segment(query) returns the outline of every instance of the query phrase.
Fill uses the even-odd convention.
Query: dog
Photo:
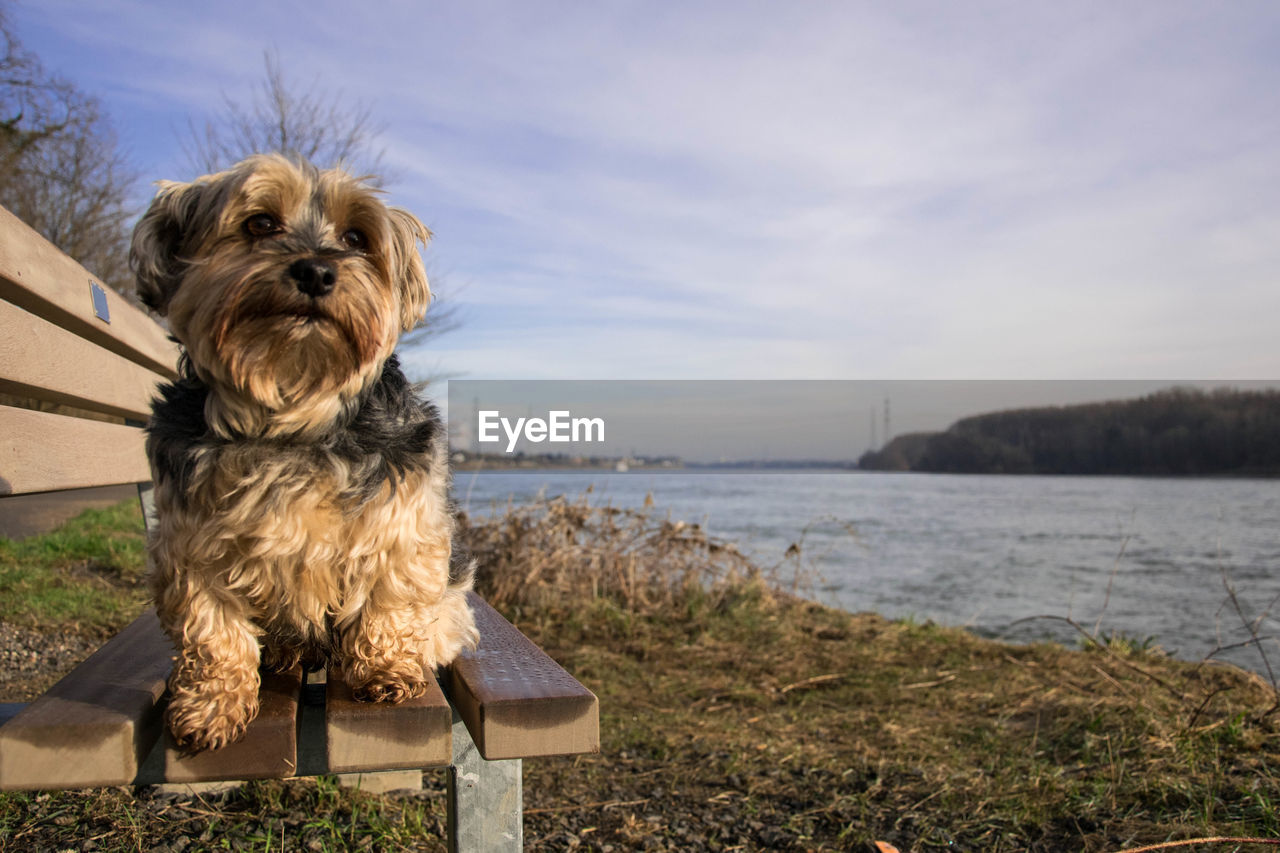
[[[160,387],[147,433],[158,521],[148,539],[148,581],[162,626],[177,648],[165,721],[178,745],[190,752],[219,748],[240,738],[257,713],[260,667],[275,671],[337,663],[354,694],[362,700],[398,702],[421,694],[435,670],[478,641],[467,599],[473,568],[450,574],[453,522],[448,500],[447,439],[437,411],[417,398],[393,354],[399,335],[421,321],[432,298],[419,250],[431,237],[424,224],[404,210],[387,206],[363,179],[279,155],[260,155],[189,183],[163,182],[133,233],[130,256],[141,301],[165,318],[181,350],[178,381]]]

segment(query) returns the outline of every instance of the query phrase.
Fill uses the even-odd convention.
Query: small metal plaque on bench
[[[108,324],[111,322],[107,296],[104,288],[99,284],[91,280],[89,282],[93,307],[95,315],[100,319]]]

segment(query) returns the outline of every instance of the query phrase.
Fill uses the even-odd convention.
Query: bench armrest
[[[450,668],[447,681],[450,698],[485,760],[493,760],[599,752],[598,698],[574,678],[474,592],[469,594],[469,600],[481,638],[478,649],[463,653]]]

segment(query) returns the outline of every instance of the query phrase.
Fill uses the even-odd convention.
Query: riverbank
[[[527,849],[658,850],[872,850],[877,839],[906,850],[1111,851],[1177,838],[1280,835],[1280,748],[1274,690],[1257,677],[1231,667],[1182,663],[1123,640],[1076,650],[1048,644],[1016,645],[985,640],[964,631],[819,607],[786,594],[729,544],[710,539],[698,526],[669,521],[653,514],[555,500],[488,518],[463,519],[458,538],[486,567],[480,582],[493,602],[601,697],[602,754],[525,762]],[[0,795],[0,850],[197,850],[225,841],[232,849],[441,849],[443,773],[430,770],[421,794],[376,796],[349,791],[326,779],[254,784],[203,800],[165,798],[148,789]],[[80,517],[53,538],[0,543],[0,620],[16,632],[54,629],[96,637],[141,604],[135,511],[127,506]],[[48,671],[35,678],[4,671],[5,701],[25,698],[54,676]],[[1263,846],[1207,845],[1181,849],[1262,850]]]

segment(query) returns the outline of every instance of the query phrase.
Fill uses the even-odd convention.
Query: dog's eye
[[[281,232],[283,228],[282,224],[272,215],[263,213],[251,216],[243,223],[244,230],[253,237],[265,237]]]
[[[366,235],[362,231],[355,229],[349,229],[342,234],[340,239],[344,245],[353,250],[366,250],[368,243]]]

